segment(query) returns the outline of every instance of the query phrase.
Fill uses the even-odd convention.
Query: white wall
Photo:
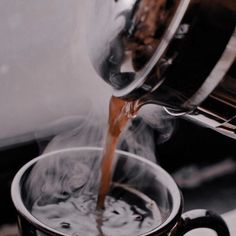
[[[0,37],[0,146],[6,145],[23,141],[32,138],[46,128],[47,132],[54,132],[52,127],[56,124],[60,124],[75,120],[77,116],[88,114],[94,109],[106,112],[107,104],[110,94],[110,89],[101,79],[97,77],[93,69],[87,56],[86,33],[87,26],[86,23],[89,10],[87,6],[88,0],[0,0]],[[95,102],[99,104],[94,106]]]

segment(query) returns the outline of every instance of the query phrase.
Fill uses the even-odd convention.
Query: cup
[[[74,215],[74,211],[66,214],[62,212],[63,207],[68,203],[71,209],[77,210],[81,208],[83,212],[87,205],[94,205],[94,203],[89,204],[86,200],[79,206],[78,201],[88,193],[96,192],[100,183],[100,166],[102,155],[102,148],[96,147],[80,147],[65,149],[44,154],[34,159],[27,163],[18,171],[13,180],[11,188],[11,196],[18,215],[19,228],[21,235],[33,236],[36,235],[61,235],[112,236],[116,235],[123,236],[160,236],[164,235],[175,236],[181,236],[194,229],[199,228],[209,228],[215,231],[218,236],[230,236],[229,231],[226,224],[220,215],[214,212],[204,209],[197,209],[183,213],[183,205],[184,201],[181,192],[173,179],[166,171],[156,164],[134,154],[126,152],[117,149],[113,161],[112,181],[111,188],[107,198],[109,201],[104,203],[109,212],[104,211],[99,221],[96,213],[92,211],[87,214],[88,218],[78,217]],[[41,217],[47,208],[46,218]],[[35,213],[38,209],[39,215]],[[58,211],[54,207],[58,207]]]

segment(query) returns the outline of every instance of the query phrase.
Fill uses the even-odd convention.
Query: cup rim
[[[20,183],[23,176],[26,171],[34,164],[41,159],[66,152],[89,151],[101,151],[104,149],[101,147],[85,146],[87,147],[79,147],[67,148],[49,152],[38,156],[38,157],[34,158],[22,166],[18,171],[14,177],[11,184],[11,198],[16,209],[18,213],[35,226],[43,231],[46,231],[58,235],[65,236],[69,236],[64,233],[50,227],[46,225],[41,222],[29,212],[26,207],[22,200],[21,196],[21,192]],[[151,166],[161,173],[161,175],[167,184],[165,185],[170,193],[172,198],[173,204],[172,209],[170,214],[164,222],[156,227],[145,233],[141,236],[149,235],[153,233],[162,232],[167,227],[171,224],[176,224],[175,220],[182,212],[182,196],[180,191],[176,183],[169,173],[161,167],[154,163],[138,155],[128,152],[122,150],[116,149],[115,153],[125,155],[143,162]]]

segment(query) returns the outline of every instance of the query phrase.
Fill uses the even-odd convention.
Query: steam
[[[176,121],[175,117],[171,116],[172,115],[167,114],[163,107],[156,105],[150,104],[142,107],[139,114],[147,125],[151,127],[151,129],[157,131],[158,135],[155,140],[156,144],[164,143],[170,139],[175,129],[176,125],[175,126]]]
[[[91,118],[84,117],[80,117],[80,118],[77,123],[77,127],[71,130],[66,131],[54,137],[48,145],[44,151],[44,153],[45,153],[66,148],[78,147],[87,146],[94,146],[99,147],[103,146],[105,134],[106,132],[106,127],[105,118],[104,120],[100,120],[100,118],[102,117],[93,115],[89,117]]]
[[[174,130],[175,124],[174,118],[169,116],[161,107],[155,106],[142,107],[138,116],[130,121],[121,136],[117,149],[124,150],[133,153],[150,160],[156,162],[157,158],[155,151],[156,145],[167,141],[171,136]],[[80,117],[77,123],[77,127],[61,133],[53,138],[44,150],[45,153],[66,148],[77,147],[90,146],[103,147],[105,141],[105,137],[107,129],[107,114],[104,114],[104,116],[93,113],[88,117]]]
[[[55,156],[38,161],[31,172],[24,188],[31,193],[26,195],[26,202],[28,206],[32,206],[37,200],[37,205],[42,206],[50,204],[55,204],[59,202],[67,199],[73,193],[74,193],[82,188],[90,178],[91,173],[88,167],[75,159],[72,154],[67,153],[63,153],[63,155],[59,154]],[[37,186],[37,188],[34,187]]]
[[[175,124],[174,118],[165,113],[165,111],[161,107],[150,105],[146,105],[139,110],[138,116],[130,120],[127,126],[121,136],[117,148],[118,149],[133,153],[158,164],[158,156],[156,152],[156,146],[161,143],[166,142],[171,136],[174,130]],[[98,103],[96,109],[92,109],[93,111],[85,116],[80,116],[74,124],[74,126],[67,130],[62,132],[54,137],[47,145],[43,152],[48,153],[64,149],[89,146],[98,147],[103,147],[105,143],[105,139],[107,130],[107,125],[108,115],[105,109],[99,109],[99,107],[103,105]],[[37,181],[38,176],[45,176],[39,173],[40,171],[49,168],[50,165],[54,165],[54,168],[58,168],[58,173],[62,172],[61,168],[66,169],[62,161],[60,165],[56,162],[54,164],[52,160],[45,164],[45,167],[41,165],[38,169],[38,173],[35,173],[36,177],[31,177],[32,187]],[[46,179],[49,183],[53,183],[55,181]],[[70,173],[69,169],[65,170]],[[96,167],[100,169],[100,166]]]
[[[136,154],[153,162],[158,162],[158,157],[155,150],[158,143],[165,142],[170,138],[174,128],[174,119],[165,114],[162,108],[154,106],[148,106],[141,109],[139,115],[135,118],[131,119],[121,136],[117,148],[118,149],[130,152]],[[43,199],[47,199],[50,201],[50,195],[53,195],[53,199],[67,196],[61,196],[63,188],[67,192],[73,192],[73,186],[69,188],[70,177],[76,176],[76,172],[85,176],[81,179],[90,179],[95,177],[90,177],[85,165],[83,168],[77,164],[75,159],[68,165],[65,157],[51,158],[47,161],[41,162],[34,168],[28,181],[28,189],[33,191],[35,185],[40,186],[36,189],[36,193],[32,193],[32,199],[36,200],[36,196],[43,194],[44,195]],[[88,117],[81,116],[77,122],[76,128],[62,132],[54,137],[45,148],[44,153],[49,153],[60,150],[65,149],[90,146],[99,147],[103,147],[105,142],[105,137],[107,129],[107,113],[102,115],[95,112],[91,112]],[[100,165],[97,164],[95,172],[99,172]],[[77,182],[77,188],[86,183]],[[49,168],[53,172],[51,173],[46,172]],[[95,168],[94,164],[93,169]]]
[[[24,186],[24,191],[27,191],[25,202],[27,206],[38,219],[47,224],[53,225],[59,229],[73,225],[79,226],[73,219],[82,219],[77,217],[75,212],[82,212],[84,219],[82,224],[86,223],[88,215],[95,211],[96,207],[96,199],[100,182],[100,171],[102,152],[80,152],[79,153],[72,151],[79,147],[86,147],[91,146],[102,147],[104,146],[107,128],[107,114],[100,115],[91,112],[87,117],[80,116],[77,127],[62,133],[54,137],[49,143],[44,151],[46,157],[37,162],[31,171]],[[156,163],[158,159],[155,148],[158,143],[167,141],[174,129],[174,122],[169,116],[165,114],[161,108],[150,106],[142,109],[136,118],[131,119],[121,136],[117,149],[121,149],[148,159]],[[141,184],[142,180],[147,182],[147,177],[151,179],[152,175],[148,177],[146,169],[141,165],[136,166],[134,162],[127,160],[122,168],[122,172],[118,172],[114,169],[114,173],[115,182],[121,183],[125,182],[129,186],[135,186]],[[167,189],[161,189],[162,199],[166,199],[167,193]],[[120,209],[112,206],[113,211],[120,212]],[[119,213],[117,217],[123,220],[123,213]],[[117,164],[120,166],[119,160],[115,160],[113,165]],[[117,223],[116,217],[114,222]],[[96,224],[96,220],[93,225]]]

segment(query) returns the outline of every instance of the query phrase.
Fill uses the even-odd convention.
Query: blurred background
[[[10,187],[12,179],[19,168],[28,161],[45,151],[66,146],[82,145],[82,142],[74,142],[82,136],[78,127],[99,126],[102,131],[106,128],[108,101],[113,91],[96,75],[90,63],[87,53],[87,39],[89,35],[89,1],[83,0],[49,0],[34,1],[30,0],[0,0],[0,7],[0,148],[0,236],[17,234],[16,223],[16,214],[10,198]],[[157,162],[172,175],[183,192],[186,210],[196,208],[207,208],[223,214],[236,208],[236,202],[234,197],[236,193],[235,181],[236,177],[236,141],[214,131],[200,126],[182,118],[171,118],[161,112],[161,108],[152,108],[143,110],[140,114],[138,125],[134,122],[135,129],[134,136],[140,136],[139,130],[147,130],[147,138],[152,141],[152,147],[149,147]],[[132,147],[127,149],[145,156],[145,149],[147,142],[136,142],[139,148]],[[88,118],[93,125],[88,125]],[[99,144],[94,141],[88,144]],[[140,127],[140,119],[144,126]],[[70,139],[74,140],[68,144]]]

